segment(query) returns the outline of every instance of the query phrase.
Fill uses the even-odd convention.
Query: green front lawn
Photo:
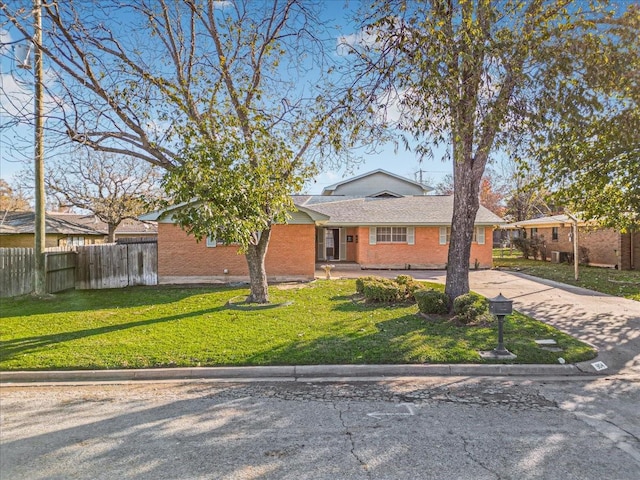
[[[351,280],[320,281],[288,287],[270,287],[273,305],[251,306],[239,302],[248,293],[248,289],[224,287],[138,287],[114,290],[69,291],[44,301],[27,297],[11,300],[3,299],[0,338],[0,370],[33,369],[92,369],[182,366],[342,364],[442,363],[482,362],[476,350],[490,350],[496,346],[496,327],[460,327],[445,321],[428,321],[417,315],[416,305],[382,306],[366,304],[355,295],[355,282]],[[595,356],[591,348],[549,326],[515,313],[505,321],[505,346],[518,355],[516,363],[557,363],[558,355],[570,362],[585,360]],[[537,347],[533,340],[553,337],[565,350],[561,353],[548,352]]]
[[[526,260],[520,256],[516,257],[500,256],[500,249],[494,249],[493,267],[497,268],[518,271],[538,277],[578,286],[599,292],[640,301],[640,271],[622,271],[605,268],[579,266],[579,280],[575,281],[573,264],[553,264],[547,261],[535,260]]]

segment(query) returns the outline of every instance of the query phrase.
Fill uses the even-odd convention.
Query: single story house
[[[45,214],[45,248],[103,243],[105,239],[105,233],[88,226],[54,215]],[[35,212],[0,212],[0,248],[33,248],[35,232]]]
[[[640,235],[635,232],[623,233],[611,228],[601,228],[578,219],[578,246],[582,251],[580,255],[586,257],[588,265],[630,270],[638,268],[640,260]],[[511,223],[500,227],[504,230],[517,231],[529,238],[537,237],[542,243],[546,258],[554,262],[559,262],[573,257],[573,240],[571,235],[573,220],[566,215],[555,215]]]
[[[144,222],[137,219],[124,219],[118,226],[115,231],[115,239],[116,243],[120,242],[135,241],[155,241],[157,238],[157,224],[154,222]],[[108,234],[108,225],[93,214],[57,213],[50,215],[89,227],[99,231],[106,235]]]
[[[343,263],[361,269],[440,269],[446,267],[453,205],[453,196],[427,195],[431,189],[413,181],[382,170],[376,170],[325,188],[321,195],[294,195],[293,199],[296,209],[287,223],[274,226],[265,262],[269,281],[306,280],[314,278],[317,265],[328,262],[338,265]],[[237,246],[220,244],[213,239],[197,242],[175,223],[169,210],[143,215],[141,220],[158,221],[158,274],[160,283],[173,283],[247,280],[248,272],[245,258],[237,252]],[[495,226],[503,223],[502,219],[481,206],[476,218],[470,264],[479,268],[490,268],[492,264],[492,233]]]
[[[53,213],[47,212],[45,216],[45,248],[66,247],[99,244],[107,242],[108,226],[93,214]],[[0,247],[7,248],[30,248],[34,247],[35,217],[35,212],[0,212]],[[135,219],[125,219],[117,228],[115,234],[116,242],[123,241],[155,241],[157,237],[157,225],[153,222],[145,222]]]

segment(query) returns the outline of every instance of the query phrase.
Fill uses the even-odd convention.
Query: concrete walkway
[[[593,371],[591,364],[595,361],[601,361],[609,367],[601,373],[640,374],[640,302],[612,296],[581,288],[529,276],[524,274],[490,270],[470,273],[470,285],[473,290],[488,297],[492,297],[500,293],[514,301],[514,307],[519,311],[560,329],[583,341],[594,345],[598,350],[598,358],[578,366],[585,371]]]
[[[501,293],[506,297],[514,301],[514,309],[534,318],[547,323],[575,337],[596,347],[599,353],[597,359],[577,365],[582,371],[594,373],[593,362],[602,361],[607,367],[602,374],[640,374],[640,302],[612,296],[519,273],[491,270],[470,271],[470,285],[471,289],[487,297],[493,297]],[[419,279],[445,283],[445,271],[376,271],[367,271],[344,271],[334,272],[333,277],[354,277],[364,275],[377,275],[393,278],[400,274],[407,274]]]

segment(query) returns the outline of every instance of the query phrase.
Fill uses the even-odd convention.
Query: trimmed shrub
[[[398,275],[395,280],[396,283],[403,288],[403,296],[406,300],[411,302],[415,301],[414,293],[418,290],[422,289],[423,287],[420,283],[415,280],[412,276],[408,275]]]
[[[364,287],[365,283],[381,279],[381,277],[369,276],[365,276],[367,277],[361,277],[357,278],[355,282],[356,286],[356,292],[360,294],[364,294]]]
[[[420,312],[426,314],[444,314],[448,313],[449,300],[446,294],[443,292],[431,289],[422,289],[414,292],[414,296],[418,305]]]
[[[393,303],[398,302],[404,299],[404,287],[388,279],[379,278],[373,280],[365,281],[363,284],[363,292],[366,299],[370,301],[382,303]]]
[[[475,322],[481,317],[485,316],[488,312],[488,300],[482,296],[472,292],[461,295],[454,299],[453,306],[453,312],[461,323],[468,324]]]
[[[414,281],[413,277],[409,275],[398,275],[395,280],[395,282],[401,285],[407,285],[413,283]]]

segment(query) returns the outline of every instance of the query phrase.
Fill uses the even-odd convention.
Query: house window
[[[370,233],[369,242],[372,246],[378,243],[403,243],[411,245],[415,245],[415,231],[414,227],[370,227]]]
[[[217,246],[217,241],[215,236],[207,236],[206,241],[206,247],[211,248],[213,248]]]
[[[407,243],[407,227],[377,227],[376,238],[376,243]]]
[[[450,240],[450,231],[451,231],[450,227],[440,227],[439,230],[439,244],[442,245],[448,244]]]
[[[559,239],[559,231],[558,227],[552,227],[552,241],[556,241],[556,243]]]
[[[532,240],[533,238],[537,237],[537,233],[538,229],[535,227],[530,229],[531,235]]]
[[[239,245],[239,243],[235,242],[230,243],[226,243],[220,240],[219,240],[214,236],[207,236],[206,241],[206,247],[210,248],[214,248],[218,246],[218,245],[223,246],[235,245]],[[258,232],[257,236],[257,240],[259,241],[261,236],[261,232]]]
[[[85,245],[85,238],[81,236],[68,236],[67,239],[67,246],[81,246]]]
[[[485,239],[485,227],[475,227],[473,233],[473,237],[472,241],[479,244],[484,245],[486,240]],[[439,232],[439,244],[442,245],[448,244],[450,241],[451,230],[450,227],[440,227]]]

